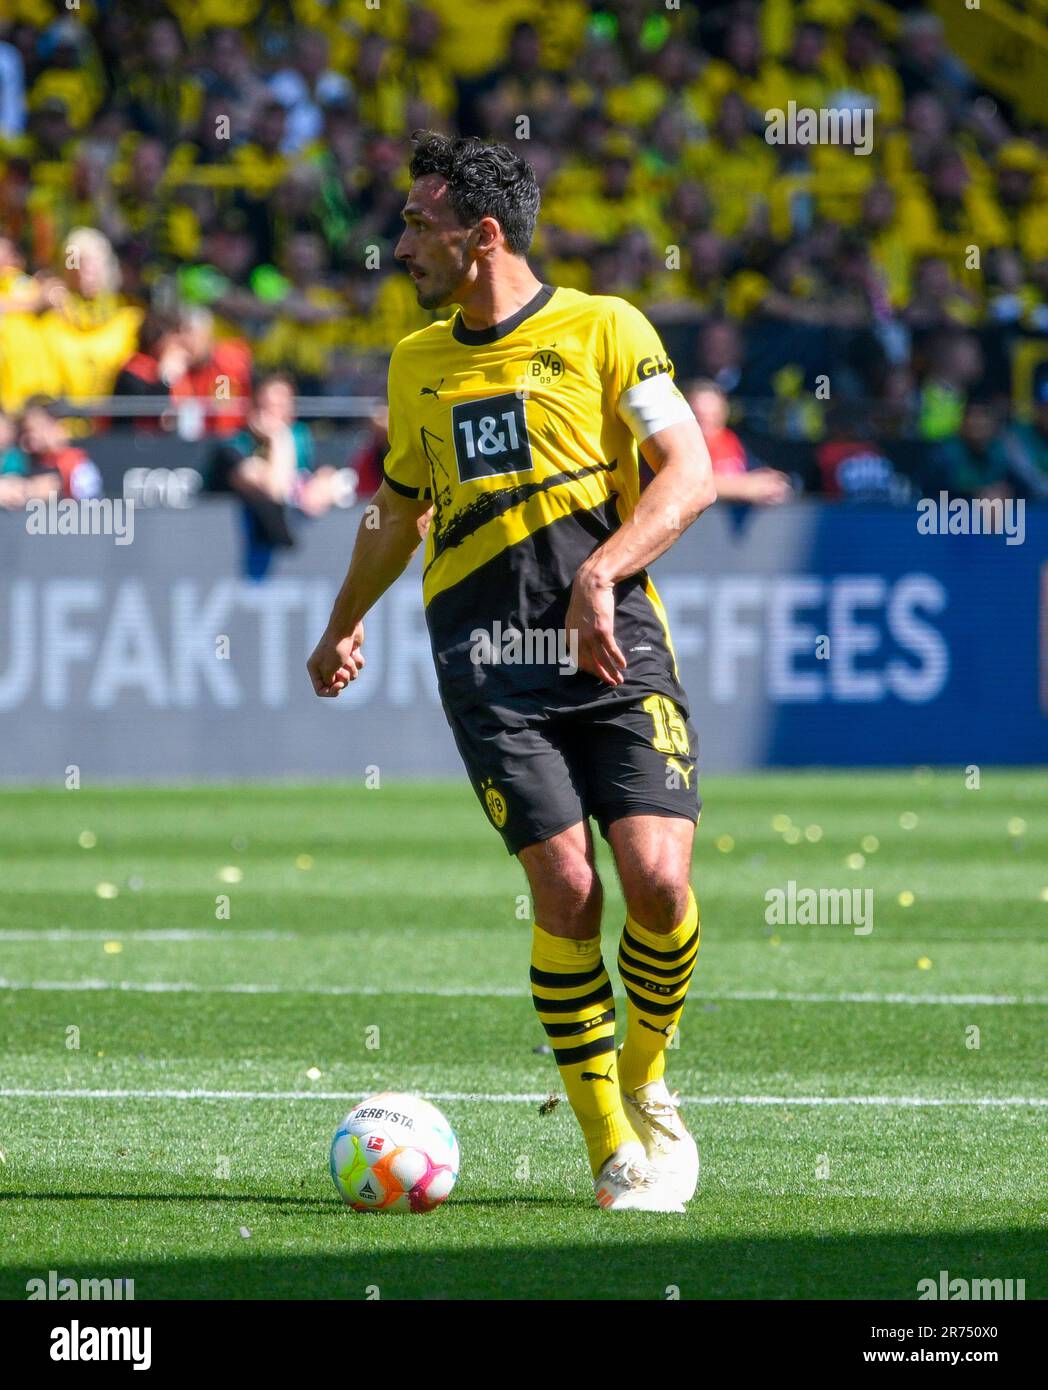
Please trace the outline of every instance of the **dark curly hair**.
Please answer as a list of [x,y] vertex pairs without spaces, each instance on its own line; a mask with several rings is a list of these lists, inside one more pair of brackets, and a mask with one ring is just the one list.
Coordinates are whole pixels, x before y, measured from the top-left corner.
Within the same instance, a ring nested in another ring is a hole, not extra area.
[[475,137],[450,137],[431,131],[415,131],[413,137],[415,149],[410,166],[410,175],[415,179],[429,175],[438,175],[448,183],[448,204],[464,226],[473,225],[486,216],[496,219],[502,228],[508,249],[519,256],[526,253],[532,241],[540,203],[539,188],[531,165],[505,145],[485,142]]

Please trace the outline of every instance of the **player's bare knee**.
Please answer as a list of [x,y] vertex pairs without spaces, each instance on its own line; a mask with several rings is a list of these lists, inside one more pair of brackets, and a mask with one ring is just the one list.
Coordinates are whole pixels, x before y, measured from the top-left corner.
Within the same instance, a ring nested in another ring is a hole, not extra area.
[[583,938],[599,934],[603,901],[603,888],[594,865],[585,851],[562,846],[556,852],[546,855],[540,862],[528,864],[536,922],[552,934]]
[[[549,904],[552,918],[563,928],[571,928],[571,935],[586,937],[599,934],[603,899],[602,886],[594,868],[584,861],[561,867],[555,877],[543,887],[543,897]],[[549,930],[557,931],[552,925]]]
[[670,933],[682,922],[687,912],[689,887],[687,878],[676,874],[657,870],[643,881],[632,885],[626,890],[627,909],[632,919],[649,930],[658,933]]

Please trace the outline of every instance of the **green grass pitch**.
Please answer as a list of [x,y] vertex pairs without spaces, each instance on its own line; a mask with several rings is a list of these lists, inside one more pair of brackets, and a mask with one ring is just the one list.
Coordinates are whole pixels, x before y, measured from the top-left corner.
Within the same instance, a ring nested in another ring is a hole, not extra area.
[[[133,1277],[136,1297],[380,1298],[822,1297],[915,1299],[921,1277],[1025,1278],[1027,1299],[1048,1295],[1043,1236],[1048,894],[1043,772],[988,771],[969,789],[962,770],[707,777],[693,875],[703,914],[703,947],[669,1074],[701,1147],[702,1185],[685,1216],[599,1213],[569,1107],[537,1113],[559,1081],[526,992],[530,929],[523,879],[464,784],[5,791],[0,804],[0,1297],[24,1299],[30,1277]],[[430,1216],[355,1214],[341,1207],[327,1173],[328,1142],[353,1097],[385,1088],[427,1092],[445,1109],[461,1140],[463,1173],[449,1204]],[[844,925],[768,926],[765,893],[793,879],[799,886],[871,889],[874,930],[861,937]],[[604,846],[606,959],[611,967],[623,907]]]

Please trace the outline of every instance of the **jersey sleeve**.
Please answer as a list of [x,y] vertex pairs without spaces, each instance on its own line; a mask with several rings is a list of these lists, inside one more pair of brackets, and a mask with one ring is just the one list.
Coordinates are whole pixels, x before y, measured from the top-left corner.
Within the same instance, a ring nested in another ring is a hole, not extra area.
[[693,413],[673,381],[673,366],[655,329],[641,312],[625,300],[613,299],[605,323],[603,379],[606,401],[630,429],[638,443],[671,424],[694,419]]
[[431,498],[429,465],[421,450],[411,408],[409,386],[395,349],[390,361],[387,383],[387,396],[389,411],[388,435],[389,449],[382,466],[385,480],[394,491],[406,497],[423,500]]

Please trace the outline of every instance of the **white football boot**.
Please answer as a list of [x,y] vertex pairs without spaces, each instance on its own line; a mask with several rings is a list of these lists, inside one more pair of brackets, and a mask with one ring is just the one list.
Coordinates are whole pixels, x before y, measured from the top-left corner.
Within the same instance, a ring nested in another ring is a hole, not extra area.
[[634,1140],[619,1146],[605,1162],[594,1182],[596,1203],[604,1210],[641,1210],[663,1212],[684,1213],[684,1207],[671,1186],[653,1165],[646,1160],[642,1145]]
[[623,1088],[621,1093],[625,1111],[636,1134],[643,1144],[648,1162],[662,1177],[679,1202],[687,1202],[695,1193],[699,1175],[699,1157],[696,1143],[686,1128],[680,1114],[677,1094],[671,1095],[663,1078],[645,1084],[631,1092]]

